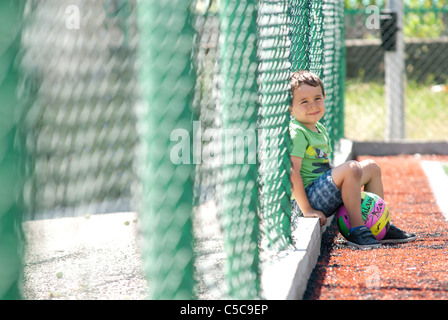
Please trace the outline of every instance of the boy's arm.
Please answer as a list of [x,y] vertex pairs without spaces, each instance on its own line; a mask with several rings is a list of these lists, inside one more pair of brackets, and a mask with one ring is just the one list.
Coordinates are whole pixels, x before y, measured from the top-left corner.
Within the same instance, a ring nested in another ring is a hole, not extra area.
[[323,212],[313,209],[309,203],[305,190],[303,180],[300,174],[300,171],[302,163],[302,158],[293,156],[291,156],[291,178],[290,176],[291,183],[292,193],[300,209],[305,217],[319,217],[321,226],[325,225],[326,221],[326,217]]

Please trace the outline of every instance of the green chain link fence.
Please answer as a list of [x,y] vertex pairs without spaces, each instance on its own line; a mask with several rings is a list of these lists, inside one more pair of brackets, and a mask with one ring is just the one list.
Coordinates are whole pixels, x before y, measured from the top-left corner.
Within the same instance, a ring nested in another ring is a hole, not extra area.
[[291,64],[289,60],[291,42],[289,38],[288,17],[288,1],[261,1],[259,7],[259,16],[258,20],[259,34],[259,76],[260,92],[259,129],[262,133],[259,145],[260,155],[259,159],[260,187],[260,210],[263,223],[266,246],[276,250],[286,249],[291,243],[291,214],[289,172],[290,172],[289,143],[289,79]]
[[258,100],[257,71],[258,67],[257,56],[257,0],[243,0],[239,1],[223,0],[221,4],[220,20],[221,40],[220,56],[221,55],[220,67],[221,80],[220,84],[224,134],[223,143],[223,152],[224,158],[222,187],[219,194],[218,209],[222,217],[222,227],[224,231],[224,247],[227,258],[225,270],[230,296],[239,299],[257,298],[260,294],[259,261],[258,252],[258,218],[257,214],[258,202],[257,178],[258,170],[256,163],[256,155],[250,147],[256,145],[255,133],[257,129],[257,104]]
[[145,268],[149,279],[152,299],[191,299],[193,290],[192,206],[193,202],[193,172],[194,168],[188,152],[184,163],[176,165],[171,157],[170,139],[175,129],[187,134],[189,146],[192,132],[192,106],[195,78],[195,73],[190,60],[192,51],[194,30],[191,21],[191,3],[184,1],[161,2],[153,0],[141,2],[138,9],[138,19],[140,30],[139,50],[141,63],[140,84],[145,107],[139,117],[143,151],[141,172],[143,202],[140,214],[143,221],[144,235],[147,245],[144,251]]
[[[93,286],[96,278],[100,279],[105,270],[112,270],[114,266],[109,265],[97,266],[94,260],[86,258],[91,254],[87,250],[74,262],[65,267],[59,257],[59,251],[50,245],[52,239],[63,247],[63,252],[67,255],[73,254],[70,250],[90,244],[93,234],[83,235],[91,214],[131,211],[132,188],[139,189],[134,172],[137,137],[135,111],[138,99],[136,62],[137,52],[136,1],[76,1],[66,0],[56,1],[40,0],[36,1],[24,1],[23,26],[20,53],[20,101],[26,95],[34,97],[22,116],[21,137],[26,143],[26,166],[24,224],[27,239],[24,284],[26,298],[35,299],[86,295],[86,289],[70,291],[71,287]],[[69,283],[71,273],[75,283],[63,289],[65,282]],[[70,221],[73,228],[59,232]],[[59,272],[65,275],[61,280],[54,275]],[[60,227],[53,230],[52,226],[60,223]],[[72,235],[72,239],[65,239],[65,234]],[[58,261],[52,265],[49,261]],[[44,276],[52,272],[52,276]]]
[[[18,192],[4,199],[25,199],[26,208],[20,209],[20,202],[5,204],[3,230],[10,230],[4,235],[14,243],[4,261],[19,261],[24,242],[20,234],[21,214],[29,220],[82,215],[86,214],[137,210],[141,227],[143,272],[148,278],[150,299],[211,299],[215,298],[254,299],[264,298],[261,276],[264,264],[279,253],[286,254],[294,250],[293,230],[295,221],[291,216],[289,171],[289,76],[292,70],[309,69],[322,77],[327,91],[325,124],[334,138],[334,147],[343,136],[343,103],[344,99],[343,4],[339,1],[275,0],[201,0],[161,2],[156,0],[128,1],[26,1],[23,32],[11,20],[1,41],[1,66],[7,66],[0,83],[1,106],[6,111],[2,149],[7,151],[1,161],[3,181],[11,180],[3,192]],[[1,289],[11,279],[20,282],[21,263],[16,262],[0,272]],[[1,23],[14,16],[19,22],[23,15],[14,1],[2,2]],[[65,27],[68,6],[75,6],[81,14],[79,30]],[[12,149],[16,130],[20,131],[18,142],[26,140],[26,150]],[[28,109],[18,108],[26,103],[25,96],[35,96]],[[20,78],[13,66],[20,51]],[[13,164],[26,163],[25,177]],[[23,90],[27,95],[14,95],[11,86]],[[26,177],[24,191],[19,187]],[[11,294],[4,297],[19,297],[18,293]],[[17,274],[12,278],[5,270]]]
[[18,69],[20,63],[19,56],[22,23],[23,1],[1,1],[0,6],[0,118],[0,182],[0,296],[2,300],[18,299],[22,298],[23,262],[24,239],[22,227],[23,205],[24,152],[23,144],[19,134],[20,128],[19,124],[23,103],[17,96],[20,81]]

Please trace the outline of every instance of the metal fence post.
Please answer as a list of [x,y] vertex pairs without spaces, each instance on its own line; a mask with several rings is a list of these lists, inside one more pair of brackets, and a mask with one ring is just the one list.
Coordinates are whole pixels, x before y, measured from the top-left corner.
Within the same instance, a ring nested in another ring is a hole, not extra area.
[[405,83],[406,79],[405,68],[405,60],[403,28],[404,23],[404,4],[402,0],[388,0],[386,6],[387,8],[396,13],[397,24],[396,41],[396,47],[394,51],[385,51],[385,85],[386,107],[386,141],[405,139],[406,136],[405,129]]

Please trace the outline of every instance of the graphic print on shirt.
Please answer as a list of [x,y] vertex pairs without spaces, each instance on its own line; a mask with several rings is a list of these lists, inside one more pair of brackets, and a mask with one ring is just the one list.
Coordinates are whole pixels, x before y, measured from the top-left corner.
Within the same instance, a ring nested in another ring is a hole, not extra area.
[[313,162],[312,165],[317,168],[312,171],[314,173],[323,173],[329,170],[330,168],[328,157],[327,153],[326,153],[321,150],[317,148],[313,148],[312,146],[309,146],[306,151],[306,154],[319,160],[317,162]]

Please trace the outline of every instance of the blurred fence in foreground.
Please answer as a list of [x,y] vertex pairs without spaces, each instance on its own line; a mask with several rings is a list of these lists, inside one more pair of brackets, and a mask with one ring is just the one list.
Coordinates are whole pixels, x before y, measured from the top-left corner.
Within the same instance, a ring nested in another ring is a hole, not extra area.
[[[277,0],[225,0],[221,1],[95,0],[1,1],[0,74],[0,96],[3,110],[0,173],[2,180],[2,214],[1,247],[0,296],[7,298],[29,297],[36,277],[23,272],[23,250],[27,248],[22,236],[22,223],[45,219],[54,223],[63,217],[81,217],[87,214],[136,211],[141,229],[143,273],[148,277],[150,297],[156,299],[220,298],[253,299],[264,297],[260,276],[265,262],[279,253],[286,254],[293,249],[289,175],[289,75],[292,70],[309,69],[320,75],[325,83],[328,100],[325,122],[334,139],[335,147],[343,134],[343,9],[341,1]],[[76,279],[90,279],[91,262]],[[101,236],[101,228],[89,239],[70,239],[81,244]],[[33,244],[47,239],[33,234]],[[19,292],[23,277],[25,292]],[[32,295],[32,299],[49,298],[45,296]]]

